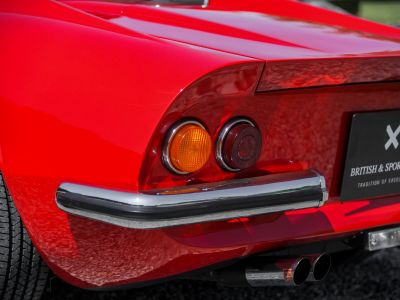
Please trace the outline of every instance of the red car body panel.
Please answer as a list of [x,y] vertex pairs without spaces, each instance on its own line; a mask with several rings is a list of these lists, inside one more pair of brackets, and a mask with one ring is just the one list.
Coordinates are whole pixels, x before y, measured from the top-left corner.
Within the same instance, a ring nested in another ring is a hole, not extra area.
[[[121,4],[80,2],[22,1],[17,5],[13,0],[0,3],[0,35],[5,42],[0,51],[0,109],[0,166],[25,225],[36,247],[52,269],[65,280],[80,287],[105,287],[144,282],[164,278],[266,250],[341,236],[366,229],[400,223],[400,196],[342,202],[338,198],[350,115],[356,111],[370,111],[400,108],[400,30],[390,27],[308,6],[294,1],[254,1],[211,1],[208,8],[168,6],[159,8],[141,5],[123,5],[124,15],[130,26],[119,26],[115,20],[121,17]],[[249,218],[152,230],[128,229],[66,214],[55,205],[55,191],[62,182],[68,181],[125,191],[133,191],[254,176],[261,172],[308,168],[316,168],[326,176],[331,197],[324,207]],[[255,120],[263,133],[263,151],[257,166],[245,172],[235,173],[223,172],[212,158],[203,170],[193,175],[172,175],[162,164],[159,153],[163,137],[171,124],[184,117],[194,117],[204,122],[214,139],[227,119],[242,114]],[[343,78],[335,80],[338,70],[327,68],[313,81],[313,72],[292,73],[280,65],[295,61],[298,69],[306,69],[318,59],[329,65],[330,60],[352,60],[340,72]],[[292,88],[256,94],[259,81],[273,65],[286,72],[271,89]],[[354,82],[369,84],[325,86]],[[312,89],[293,89],[314,85],[322,85]],[[366,69],[372,72],[370,76],[365,75]],[[379,67],[369,68],[370,63]]]
[[[139,4],[135,5],[86,1],[66,1],[65,3],[103,18],[111,22],[141,33],[163,38],[187,43],[270,61],[277,60],[358,56],[381,56],[396,55],[400,53],[398,42],[400,36],[397,29],[367,21],[354,17],[337,13],[326,11],[293,1],[273,1],[246,1],[243,7],[235,6],[235,1],[222,1],[225,5],[219,5],[212,0],[207,8],[178,6],[154,6]],[[309,20],[301,13],[305,10],[319,15],[324,14],[325,21]],[[270,13],[270,9],[276,10],[279,6],[279,12]],[[331,16],[335,23],[329,22]],[[257,10],[257,2],[261,6]],[[346,21],[348,25],[344,28]]]
[[[234,2],[221,5],[212,1],[206,9],[196,7],[133,5],[87,1],[67,1],[68,4],[108,20],[112,23],[145,34],[169,40],[182,42],[268,61],[258,89],[262,91],[286,88],[341,84],[345,83],[379,81],[400,78],[399,46],[397,41],[400,37],[397,30],[385,25],[380,25],[353,17],[327,11],[322,12],[330,22],[320,22],[316,19],[311,23],[303,12],[314,11],[316,15],[321,15],[320,9],[292,1],[285,1],[285,5],[276,1],[252,1],[244,6]],[[284,7],[279,12],[275,11],[277,7]],[[338,58],[340,62],[340,73],[338,69]],[[241,12],[250,8],[251,12]],[[271,9],[275,14],[269,14]]]

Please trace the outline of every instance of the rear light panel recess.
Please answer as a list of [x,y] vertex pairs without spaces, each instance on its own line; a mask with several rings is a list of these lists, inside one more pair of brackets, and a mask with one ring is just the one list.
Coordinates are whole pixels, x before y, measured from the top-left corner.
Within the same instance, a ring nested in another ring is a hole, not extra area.
[[[171,127],[167,135],[164,143],[163,158],[164,165],[172,172],[181,175],[192,173],[201,169],[209,159],[211,151],[211,137],[204,127],[200,122],[193,120],[187,120],[182,122],[177,123]],[[218,164],[224,171],[237,172],[251,167],[255,165],[261,153],[262,141],[261,133],[255,123],[246,118],[236,118],[227,122],[220,131],[215,144],[215,157]]]

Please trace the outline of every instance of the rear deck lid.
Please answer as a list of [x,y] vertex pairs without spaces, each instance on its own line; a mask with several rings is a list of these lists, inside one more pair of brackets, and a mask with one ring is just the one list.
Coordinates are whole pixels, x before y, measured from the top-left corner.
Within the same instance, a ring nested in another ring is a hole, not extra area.
[[[85,1],[67,1],[68,4],[105,19],[112,23],[131,30],[156,37],[199,46],[263,60],[268,62],[258,90],[262,91],[298,87],[342,84],[346,83],[400,80],[400,30],[395,28],[303,4],[297,1],[275,0],[260,1],[250,0],[240,4],[228,1],[212,0],[208,6],[156,4],[152,1],[134,1],[134,4]],[[189,0],[180,3],[187,4]],[[199,4],[196,0],[192,3]]]

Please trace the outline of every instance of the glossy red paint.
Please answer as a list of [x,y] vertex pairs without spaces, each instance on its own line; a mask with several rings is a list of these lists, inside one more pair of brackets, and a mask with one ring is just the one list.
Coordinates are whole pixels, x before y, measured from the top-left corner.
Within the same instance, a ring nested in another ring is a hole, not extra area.
[[3,157],[1,147],[0,145],[0,169],[2,169],[3,165]]
[[[216,80],[206,77],[179,96],[164,116],[152,140],[141,174],[141,189],[152,189],[185,184],[224,180],[252,176],[261,173],[268,173],[275,168],[292,171],[288,166],[292,165],[298,169],[311,167],[321,171],[326,176],[331,195],[337,197],[347,139],[347,135],[352,112],[400,108],[399,83],[387,83],[352,86],[281,91],[243,95],[214,93],[213,98],[201,91],[215,91],[214,84],[220,85],[222,92],[226,89]],[[170,124],[182,118],[197,118],[206,125],[213,140],[217,139],[220,130],[228,120],[242,115],[251,116],[263,134],[263,143],[261,156],[255,167],[235,173],[222,171],[215,159],[211,159],[205,168],[193,174],[173,176],[164,167],[159,154],[162,148],[163,139]],[[227,86],[232,81],[226,80]],[[197,87],[202,86],[202,90]]]
[[[296,1],[261,1],[251,0],[221,4],[217,1],[212,1],[208,7],[168,6],[130,5],[124,4],[87,1],[70,1],[66,3],[128,29],[168,40],[177,41],[269,61],[257,90],[263,91],[280,89],[392,80],[400,80],[400,50],[398,29],[349,16],[312,7]],[[319,16],[324,15],[325,23],[318,18],[310,20],[310,12]]]
[[[191,7],[170,6],[130,5],[125,4],[87,1],[65,1],[69,5],[105,19],[111,23],[139,32],[166,39],[178,41],[270,61],[278,60],[318,58],[398,56],[400,52],[399,44],[400,36],[398,29],[364,20],[347,15],[340,14],[289,0],[267,1],[252,0],[246,1],[223,1],[224,5],[219,5],[217,1],[212,1],[208,7],[202,8],[197,6]],[[310,13],[318,18],[309,20]],[[322,17],[325,21],[318,21]]]
[[[210,0],[210,8],[217,10],[245,11],[249,10],[256,12],[264,13],[285,18],[289,21],[300,20],[318,25],[328,25],[333,30],[340,28],[346,29],[353,31],[363,32],[368,34],[377,35],[389,38],[400,39],[400,34],[399,30],[393,27],[352,16],[347,14],[343,14],[317,7],[312,6],[295,0],[251,0],[247,1],[235,0],[230,1],[220,0]],[[337,46],[329,42],[327,48]]]
[[[231,259],[279,247],[329,238],[379,226],[400,223],[400,196],[341,203],[337,198],[350,116],[352,112],[400,108],[400,82],[285,90],[263,93],[254,93],[263,70],[272,60],[286,61],[294,58],[304,60],[331,56],[337,58],[348,56],[377,58],[382,56],[396,58],[400,52],[399,30],[348,16],[341,16],[322,10],[311,20],[315,9],[290,1],[227,1],[224,9],[218,1],[212,1],[208,11],[197,8],[164,7],[157,17],[165,21],[153,24],[175,22],[186,23],[203,33],[207,40],[174,42],[171,36],[157,37],[142,29],[122,28],[112,21],[118,11],[113,4],[69,2],[65,5],[50,1],[21,1],[18,5],[8,0],[0,3],[0,34],[5,42],[0,51],[0,145],[4,162],[1,168],[19,211],[36,247],[55,272],[70,283],[83,287],[115,286],[163,278]],[[323,208],[158,230],[132,230],[68,215],[56,208],[54,194],[60,183],[67,181],[126,191],[221,180],[237,177],[254,176],[260,173],[287,171],[309,167],[316,168],[326,175],[331,195],[329,203]],[[201,119],[215,140],[219,130],[229,118],[246,115],[255,121],[263,133],[263,150],[257,167],[240,173],[223,172],[213,158],[202,171],[186,176],[174,176],[164,168],[159,155],[164,134],[171,124],[184,117]],[[244,28],[232,30],[232,24],[216,24],[217,35],[213,37],[205,20],[215,13],[222,17],[222,10],[226,10],[227,19],[242,15]],[[124,8],[129,11],[129,20],[149,18],[148,11],[154,12],[155,8],[133,5]],[[274,27],[274,34],[252,31],[244,26],[257,26],[263,22],[278,22],[282,27]],[[97,13],[98,17],[80,11],[84,5],[113,11]],[[239,14],[233,12],[250,8],[242,3],[250,3],[255,10],[269,15]],[[300,23],[303,31],[290,35],[288,25]],[[326,34],[330,35],[331,47],[323,40],[315,41]],[[356,68],[350,66],[344,72],[351,75]],[[353,42],[350,46],[343,42],[351,37]],[[222,49],[224,43],[235,48]],[[306,31],[306,24],[316,31]],[[258,51],[255,56],[247,51]],[[206,41],[219,46],[206,45]]]

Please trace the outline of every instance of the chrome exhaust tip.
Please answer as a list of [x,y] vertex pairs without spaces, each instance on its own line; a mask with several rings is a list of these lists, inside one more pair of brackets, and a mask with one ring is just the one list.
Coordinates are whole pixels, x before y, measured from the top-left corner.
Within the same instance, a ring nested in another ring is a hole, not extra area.
[[331,257],[329,254],[323,253],[324,254],[320,254],[312,255],[308,256],[311,262],[311,270],[309,275],[307,279],[307,281],[320,281],[324,279],[328,274],[331,268],[332,260],[331,262]]
[[271,263],[255,267],[256,266],[247,267],[245,271],[245,277],[248,284],[253,287],[278,286],[298,286],[305,282],[309,276],[311,269],[311,263],[309,259],[304,257],[297,258],[279,259]]

